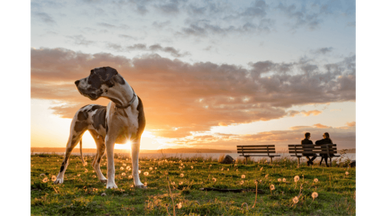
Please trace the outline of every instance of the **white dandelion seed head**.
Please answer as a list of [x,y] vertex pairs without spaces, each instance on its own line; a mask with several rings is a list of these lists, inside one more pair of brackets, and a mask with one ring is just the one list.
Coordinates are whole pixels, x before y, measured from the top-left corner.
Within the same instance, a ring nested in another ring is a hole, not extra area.
[[171,185],[175,185],[175,184],[174,180],[172,183],[171,181]]
[[56,176],[52,176],[51,179],[53,181],[55,181],[57,179]]
[[124,170],[124,167],[120,167],[120,170]]
[[46,177],[42,180],[44,183],[48,182],[48,178]]
[[317,183],[318,181],[317,177],[316,179],[315,177],[314,182]]
[[295,176],[294,179],[295,182],[299,181],[299,176]]
[[184,174],[182,173],[181,172],[180,177],[184,177]]
[[298,203],[299,200],[297,196],[295,196],[292,200],[295,204]]
[[138,170],[139,175],[141,172],[141,170]]
[[147,176],[150,174],[148,172],[144,172],[144,175]]
[[182,185],[183,183],[183,181],[179,182],[179,185]]
[[183,208],[182,207],[182,203],[181,202],[179,203],[175,206],[179,209]]
[[132,179],[133,178],[131,174],[130,176],[129,174],[128,179]]
[[241,185],[244,184],[244,180],[243,179],[240,183]]
[[275,187],[272,183],[270,186],[270,190],[275,190]]
[[245,177],[244,173],[242,176],[241,174],[241,178],[244,179]]
[[122,176],[126,176],[126,173],[121,173]]
[[284,178],[281,180],[284,182],[286,182],[286,179]]
[[345,175],[349,175],[349,172],[347,171],[346,170]]
[[195,167],[191,166],[191,170],[192,169]]
[[215,181],[216,183],[217,179],[213,177],[212,180],[214,183]]
[[318,193],[317,192],[313,192],[312,195],[313,200],[314,199],[318,197]]
[[144,186],[147,186],[147,182],[146,183],[145,181]]
[[283,180],[280,178],[276,181],[281,182]]
[[149,169],[150,171],[154,169],[152,168],[151,166]]

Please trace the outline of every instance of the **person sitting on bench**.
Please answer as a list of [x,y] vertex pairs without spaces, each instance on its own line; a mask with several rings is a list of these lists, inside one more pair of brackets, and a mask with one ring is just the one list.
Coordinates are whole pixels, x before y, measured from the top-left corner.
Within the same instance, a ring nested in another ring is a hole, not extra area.
[[[333,144],[332,140],[330,138],[329,133],[325,132],[323,135],[323,139],[321,140],[316,141],[315,144],[316,145]],[[320,154],[320,155],[322,158],[320,162],[320,166],[322,164],[323,160],[325,160],[326,166],[329,167],[329,166],[327,162],[328,156],[327,154]],[[323,151],[327,151],[327,147],[323,146],[322,149]],[[334,154],[330,155],[330,156],[334,156],[332,155]]]
[[[306,133],[305,134],[305,139],[301,141],[301,143],[304,147],[308,147],[304,150],[303,155],[308,159],[307,164],[308,167],[310,164],[313,165],[313,160],[317,157],[316,154],[312,153],[307,153],[307,151],[312,151],[313,146],[313,142],[310,139],[310,133],[308,132]],[[312,156],[311,160],[310,157],[310,156]]]

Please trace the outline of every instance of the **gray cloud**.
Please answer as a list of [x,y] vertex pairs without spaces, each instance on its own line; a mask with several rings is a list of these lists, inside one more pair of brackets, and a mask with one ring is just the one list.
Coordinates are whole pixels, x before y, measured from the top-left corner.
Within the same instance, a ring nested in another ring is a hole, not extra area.
[[322,47],[324,48],[320,48],[315,50],[311,50],[311,53],[318,54],[322,54],[324,55],[328,53],[332,52],[333,48],[331,47]]
[[96,42],[88,40],[82,35],[74,35],[72,36],[67,36],[67,38],[71,39],[74,44],[78,45],[82,45],[87,46],[91,44],[93,44]]
[[56,24],[56,23],[52,17],[52,16],[49,15],[49,14],[42,12],[37,12],[32,14],[36,15],[34,16],[36,17],[41,21],[49,25],[53,25]]
[[139,43],[124,47],[118,44],[111,43],[107,43],[106,47],[112,49],[116,51],[122,52],[125,51],[129,52],[137,50],[144,51],[151,51],[153,52],[160,51],[171,54],[174,57],[183,57],[189,55],[191,54],[188,52],[181,53],[181,52],[172,47],[162,47],[161,45],[157,44],[150,45],[149,47],[145,44]]
[[180,1],[178,0],[168,0],[167,3],[159,3],[154,5],[158,10],[166,14],[175,14],[180,12],[179,7]]

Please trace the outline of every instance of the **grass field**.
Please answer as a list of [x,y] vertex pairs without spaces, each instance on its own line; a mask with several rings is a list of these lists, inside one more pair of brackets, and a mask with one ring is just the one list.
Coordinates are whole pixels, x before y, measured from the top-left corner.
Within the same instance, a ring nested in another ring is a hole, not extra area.
[[[63,156],[47,154],[31,155],[31,215],[38,215],[209,215],[356,215],[356,186],[356,168],[348,168],[346,163],[335,163],[333,167],[317,166],[308,167],[303,164],[297,169],[297,162],[288,158],[281,158],[272,164],[266,163],[264,159],[257,162],[251,161],[245,165],[239,162],[235,164],[221,164],[215,159],[192,158],[188,159],[173,158],[159,159],[140,159],[141,181],[147,184],[147,189],[136,189],[131,178],[131,159],[123,157],[115,157],[117,189],[105,189],[105,184],[98,181],[91,165],[93,158],[85,157],[88,164],[85,168],[81,162],[80,157],[71,156],[70,163],[66,172],[63,185],[54,185],[51,180],[58,174]],[[244,189],[240,193],[212,191],[203,191],[199,188],[234,189]],[[106,159],[103,159],[101,169],[106,177]],[[296,175],[300,179],[295,183]]]

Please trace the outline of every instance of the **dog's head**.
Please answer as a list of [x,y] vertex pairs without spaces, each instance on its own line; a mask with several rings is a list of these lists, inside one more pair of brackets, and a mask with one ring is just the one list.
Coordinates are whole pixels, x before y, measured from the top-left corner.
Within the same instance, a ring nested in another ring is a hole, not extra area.
[[118,84],[122,85],[125,84],[125,80],[121,77],[115,69],[110,67],[101,67],[99,68],[92,69],[89,76],[85,78],[75,81],[75,84],[79,92],[83,95],[91,99],[91,100],[95,100],[102,96],[107,96],[108,90]]

